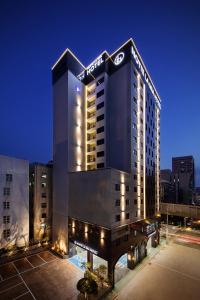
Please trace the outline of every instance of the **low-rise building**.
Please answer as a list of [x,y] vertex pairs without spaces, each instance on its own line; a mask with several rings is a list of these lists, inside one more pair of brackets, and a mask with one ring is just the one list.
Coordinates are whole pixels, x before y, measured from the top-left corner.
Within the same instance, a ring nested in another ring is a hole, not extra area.
[[28,246],[29,238],[29,195],[28,191],[29,179],[29,163],[28,161],[11,157],[0,155],[0,248],[4,248],[6,249],[13,246],[22,247]]
[[48,242],[51,238],[52,211],[52,163],[45,164],[39,163],[34,163],[30,165],[29,193],[30,201],[30,239],[34,241],[34,242],[39,241],[47,240]]

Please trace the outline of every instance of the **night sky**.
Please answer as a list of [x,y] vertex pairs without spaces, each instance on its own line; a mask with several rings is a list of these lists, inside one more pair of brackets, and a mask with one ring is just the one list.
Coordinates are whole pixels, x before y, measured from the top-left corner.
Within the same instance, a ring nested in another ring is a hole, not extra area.
[[[6,1],[0,1],[0,52],[1,56],[0,79],[0,154],[23,158],[32,161],[46,162],[52,158],[52,100],[51,67],[63,51],[68,47],[77,55],[84,65],[88,64],[104,50],[112,52],[128,39],[132,37],[149,71],[162,100],[161,125],[161,168],[171,168],[171,156],[188,155],[194,155],[198,175],[200,168],[200,71],[200,1],[141,1],[122,1],[118,0],[112,1],[35,1]],[[200,184],[200,175],[196,182]]]

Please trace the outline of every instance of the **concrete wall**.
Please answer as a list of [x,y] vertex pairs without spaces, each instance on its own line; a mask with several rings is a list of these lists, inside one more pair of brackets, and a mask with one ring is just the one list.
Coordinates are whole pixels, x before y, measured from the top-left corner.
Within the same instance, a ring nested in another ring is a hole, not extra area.
[[[18,246],[23,246],[28,245],[29,237],[29,163],[28,161],[0,155],[0,220],[0,248],[7,247],[7,246],[16,244]],[[10,229],[11,234],[8,240],[3,239],[3,229]],[[10,224],[3,224],[3,216],[10,216]],[[3,209],[3,202],[10,202],[10,209]],[[6,174],[12,174],[12,182],[6,182]],[[4,195],[4,187],[10,188],[10,195]]]
[[131,172],[131,98],[130,63],[128,63],[111,75],[108,80],[107,89],[107,108],[106,106],[107,113],[106,117],[107,129],[107,167],[111,167],[127,172]]
[[[75,124],[77,121],[77,116],[75,111],[77,107],[77,103],[75,103],[77,94],[76,87],[79,87],[81,97],[83,97],[84,91],[82,83],[68,70],[53,86],[53,110],[54,114],[53,129],[53,159],[54,163],[53,174],[53,228],[52,226],[53,234],[53,242],[58,244],[59,248],[67,253],[68,235],[68,170],[74,170],[77,166],[77,159],[76,155],[77,151],[76,146],[77,146],[76,133],[76,128]],[[84,165],[84,161],[82,157],[81,164]]]
[[[133,222],[134,218],[134,206],[133,193],[131,185],[132,176],[126,173],[111,169],[101,169],[84,172],[69,173],[69,216],[72,218],[81,220],[90,223],[109,228],[113,228]],[[116,206],[114,202],[118,199],[122,200],[120,206]],[[115,191],[115,184],[120,184],[120,191]],[[115,216],[120,215],[122,219],[116,223]],[[130,218],[126,220],[125,217],[126,213],[130,213]],[[129,205],[125,206],[126,199],[129,199]],[[129,191],[126,191],[125,185],[129,186]],[[122,185],[124,184],[123,192],[122,189]]]

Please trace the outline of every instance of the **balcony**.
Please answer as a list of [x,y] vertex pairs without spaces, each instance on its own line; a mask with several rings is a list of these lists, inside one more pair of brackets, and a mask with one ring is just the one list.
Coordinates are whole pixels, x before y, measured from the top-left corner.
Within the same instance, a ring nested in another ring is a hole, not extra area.
[[95,121],[96,117],[96,116],[95,112],[91,112],[93,113],[88,113],[87,116],[87,120],[88,122],[92,122]]
[[91,101],[93,102],[88,102],[87,111],[91,113],[92,111],[93,113],[96,109],[95,101]]
[[88,124],[87,128],[87,132],[90,133],[94,132],[95,130],[96,132],[96,124],[94,123],[90,124]]
[[96,160],[94,156],[89,156],[87,159],[87,164],[94,164]]
[[95,152],[96,151],[96,147],[95,146],[91,146],[87,148],[87,152],[90,153]]
[[90,135],[89,137],[88,135],[87,142],[89,144],[95,144],[96,142],[96,135]]

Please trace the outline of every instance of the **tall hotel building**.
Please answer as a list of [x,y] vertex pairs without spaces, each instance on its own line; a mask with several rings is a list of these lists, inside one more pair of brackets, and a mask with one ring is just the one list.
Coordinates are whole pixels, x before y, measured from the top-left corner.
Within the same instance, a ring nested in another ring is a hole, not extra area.
[[53,149],[54,153],[53,188],[53,239],[55,246],[71,256],[77,253],[77,247],[87,250],[87,259],[92,262],[95,254],[108,262],[108,275],[113,283],[114,266],[121,255],[128,253],[127,265],[131,268],[147,254],[148,242],[155,247],[158,242],[158,234],[156,223],[147,219],[152,219],[159,211],[159,182],[160,160],[160,99],[150,76],[138,51],[132,39],[131,39],[111,54],[106,51],[102,52],[89,66],[85,67],[73,53],[68,49],[64,52],[52,68],[54,115],[54,132]]

